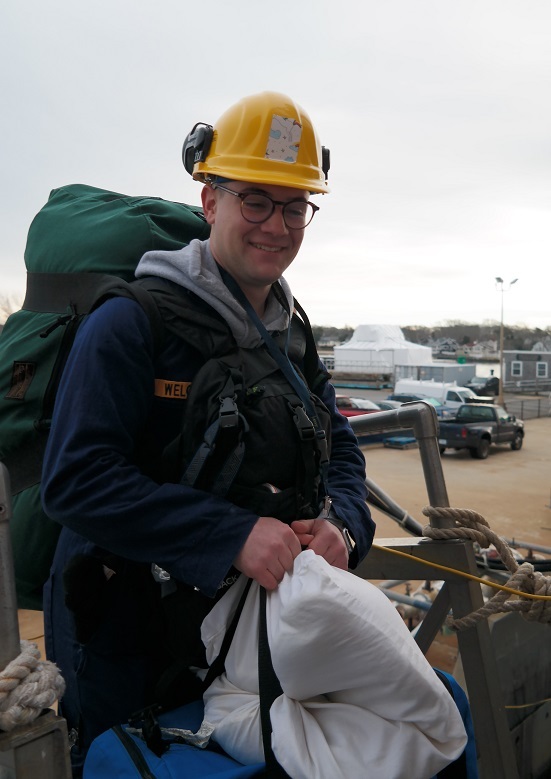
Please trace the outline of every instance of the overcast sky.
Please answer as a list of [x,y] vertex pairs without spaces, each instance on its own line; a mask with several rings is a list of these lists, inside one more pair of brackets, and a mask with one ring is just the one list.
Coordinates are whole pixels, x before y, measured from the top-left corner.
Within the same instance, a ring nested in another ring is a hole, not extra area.
[[148,194],[195,204],[200,203],[200,187],[181,166],[181,141],[197,120],[214,124],[220,113],[243,96],[268,89],[285,92],[306,109],[331,153],[330,194],[313,198],[322,207],[306,234],[301,252],[286,276],[313,323],[337,326],[367,324],[429,325],[457,319],[469,321],[499,320],[502,298],[494,278],[503,277],[505,322],[551,328],[551,0],[283,0],[211,0],[207,2],[120,0],[4,0],[0,33],[1,138],[0,149],[2,236],[0,251],[1,293],[23,297],[25,280],[23,253],[29,224],[53,188],[70,183],[83,183],[135,195]]

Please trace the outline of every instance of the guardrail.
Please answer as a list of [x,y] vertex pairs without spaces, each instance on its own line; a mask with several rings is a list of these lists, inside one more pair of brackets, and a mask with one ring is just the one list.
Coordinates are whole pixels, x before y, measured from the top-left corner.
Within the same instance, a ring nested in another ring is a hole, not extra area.
[[504,391],[514,393],[520,393],[527,392],[532,394],[543,393],[551,393],[551,378],[540,379],[536,378],[535,379],[515,380],[506,380],[503,385]]

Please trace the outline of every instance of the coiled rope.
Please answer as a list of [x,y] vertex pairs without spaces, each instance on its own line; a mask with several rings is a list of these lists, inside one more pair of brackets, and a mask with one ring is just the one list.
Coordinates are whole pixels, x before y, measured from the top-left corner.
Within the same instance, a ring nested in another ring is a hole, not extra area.
[[[423,513],[430,519],[450,518],[456,523],[454,528],[438,528],[428,525],[423,530],[424,535],[435,540],[466,539],[478,543],[481,548],[486,548],[493,544],[504,564],[511,574],[505,587],[500,587],[496,594],[483,606],[470,614],[458,619],[449,619],[448,624],[457,631],[472,627],[479,622],[493,614],[517,611],[528,621],[551,623],[551,578],[535,570],[530,563],[524,562],[519,565],[515,559],[508,544],[492,530],[482,515],[470,509],[428,506],[423,509]],[[516,599],[510,599],[514,593]]]
[[49,708],[65,691],[65,683],[56,665],[48,661],[40,661],[40,652],[36,644],[22,639],[20,655],[10,662],[0,674],[0,730],[9,731],[19,725],[28,724],[35,720],[43,710]]

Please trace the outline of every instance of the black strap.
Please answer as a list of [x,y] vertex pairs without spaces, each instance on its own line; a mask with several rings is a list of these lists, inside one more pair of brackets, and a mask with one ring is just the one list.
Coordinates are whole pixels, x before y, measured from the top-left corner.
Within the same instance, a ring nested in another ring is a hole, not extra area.
[[270,335],[249,301],[235,280],[226,270],[219,266],[221,277],[228,289],[243,307],[251,320],[255,325],[265,344],[270,354],[282,371],[287,380],[300,398],[315,429],[316,441],[320,455],[320,474],[325,493],[328,494],[328,468],[329,464],[328,449],[325,431],[321,425],[316,411],[311,399],[309,391],[304,382],[297,372],[287,353],[290,331],[290,312],[286,309],[289,316],[288,336],[285,354],[281,352]]
[[71,306],[77,314],[88,313],[98,296],[98,292],[114,285],[123,283],[120,277],[102,273],[88,272],[54,273],[28,272],[26,295],[22,308],[29,311],[41,313],[55,313],[66,314]]
[[203,683],[203,692],[207,689],[217,677],[221,675],[225,669],[225,661],[235,633],[242,612],[253,580],[249,579],[246,584],[237,606],[235,613],[229,626],[227,629],[218,655],[210,666]]
[[[288,775],[279,764],[276,759],[271,746],[271,731],[270,708],[276,698],[282,694],[282,689],[273,667],[267,633],[266,610],[266,589],[260,586],[259,593],[259,617],[258,662],[260,713],[262,736],[266,765],[265,779],[289,779]],[[249,579],[241,596],[235,613],[224,637],[219,654],[211,665],[203,683],[203,690],[207,689],[217,677],[225,671],[225,661],[235,633],[252,581]]]
[[229,376],[224,389],[219,397],[220,405],[218,416],[205,431],[203,440],[186,469],[181,479],[181,483],[193,487],[197,484],[200,476],[209,459],[221,442],[230,443],[229,451],[209,491],[219,497],[225,497],[234,481],[243,461],[245,454],[245,445],[243,437],[249,430],[249,426],[245,417],[241,414],[235,401],[235,387],[231,376]]
[[115,275],[93,272],[49,273],[28,272],[26,295],[21,309],[39,313],[57,313],[64,315],[80,316],[88,313],[110,297],[123,296],[137,300],[145,311],[151,324],[156,353],[162,344],[164,333],[163,321],[153,298],[142,281],[130,283]]
[[288,775],[277,761],[272,749],[271,742],[272,728],[270,714],[270,709],[275,699],[282,694],[282,689],[278,678],[273,667],[267,631],[266,608],[266,591],[264,587],[260,587],[259,593],[260,597],[259,604],[259,635],[258,658],[260,713],[262,737],[267,771],[265,775],[271,779],[289,779]]

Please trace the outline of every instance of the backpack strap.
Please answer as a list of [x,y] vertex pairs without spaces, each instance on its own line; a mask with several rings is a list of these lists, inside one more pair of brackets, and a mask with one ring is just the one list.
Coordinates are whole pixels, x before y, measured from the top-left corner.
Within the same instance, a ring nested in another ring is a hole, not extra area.
[[218,416],[205,432],[203,440],[181,478],[180,483],[192,487],[196,485],[206,464],[215,449],[220,447],[222,440],[230,442],[229,452],[216,477],[210,488],[211,493],[220,497],[225,497],[237,474],[245,456],[245,449],[244,436],[250,430],[246,418],[241,414],[235,401],[236,395],[233,379],[230,374],[223,390],[219,396],[220,404]]
[[[328,444],[325,431],[322,427],[311,399],[308,387],[299,375],[288,354],[288,343],[285,352],[280,351],[251,304],[233,277],[224,269],[219,267],[222,279],[237,301],[242,305],[250,319],[255,325],[268,351],[304,405],[304,409],[315,431],[315,438],[319,456],[319,467],[321,480],[327,497],[328,494],[328,471],[329,463]],[[288,331],[289,337],[291,328],[289,326]],[[289,311],[286,301],[285,308]]]
[[294,319],[300,321],[302,326],[306,343],[304,356],[303,360],[305,377],[311,390],[317,394],[319,393],[330,378],[330,374],[325,368],[320,361],[311,325],[306,313],[297,300],[293,297],[295,310],[300,314],[300,319],[294,316]]
[[143,308],[150,322],[153,335],[155,353],[161,349],[164,338],[164,330],[162,318],[154,298],[147,290],[147,286],[139,282],[126,282],[120,277],[108,274],[91,272],[56,273],[28,272],[26,295],[21,309],[38,313],[57,313],[63,316],[51,328],[65,324],[64,317],[80,317],[93,311],[110,297],[124,297],[136,300]]
[[147,316],[150,324],[153,340],[153,349],[155,355],[159,354],[164,343],[165,335],[165,328],[163,318],[156,301],[155,296],[151,294],[146,284],[139,280],[129,283],[118,278],[117,282],[106,281],[99,289],[97,298],[93,305],[92,310],[97,308],[108,299],[115,297],[122,297],[132,299],[139,303]]
[[109,287],[124,283],[120,277],[107,274],[91,272],[58,273],[28,272],[26,295],[22,306],[24,310],[40,313],[55,313],[66,314],[70,311],[78,315],[89,313],[98,298],[98,294]]
[[[289,347],[292,351],[294,331],[299,331],[301,339],[305,340],[305,346],[301,351],[302,367],[305,378],[311,390],[318,393],[323,385],[329,380],[330,375],[320,361],[311,325],[308,316],[297,300],[293,296],[293,304],[294,310],[291,317],[290,334],[291,343]],[[272,286],[273,293],[282,307],[289,312],[288,303],[279,282],[275,282]]]

